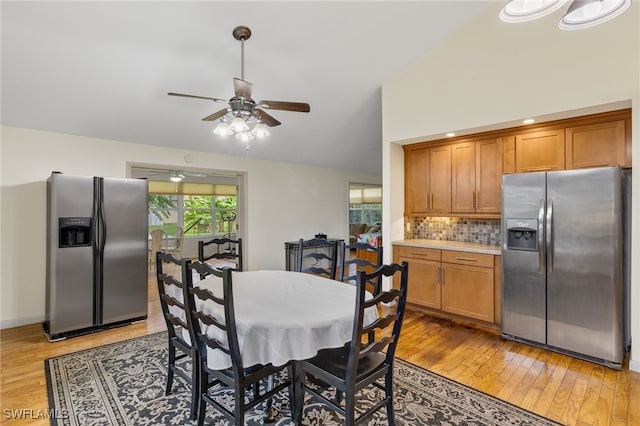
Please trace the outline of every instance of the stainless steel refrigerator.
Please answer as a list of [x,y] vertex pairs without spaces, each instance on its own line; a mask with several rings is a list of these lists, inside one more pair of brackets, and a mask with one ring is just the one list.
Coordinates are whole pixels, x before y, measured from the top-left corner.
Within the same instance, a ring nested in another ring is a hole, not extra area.
[[624,305],[623,298],[623,180],[621,168],[616,167],[505,175],[502,179],[502,334],[504,338],[522,341],[619,369],[623,360],[625,348],[623,328]]
[[45,322],[43,326],[49,340],[54,340],[140,320],[146,319],[148,298],[147,257],[148,234],[147,221],[148,186],[146,180],[133,179],[71,176],[54,172],[47,181],[47,257]]

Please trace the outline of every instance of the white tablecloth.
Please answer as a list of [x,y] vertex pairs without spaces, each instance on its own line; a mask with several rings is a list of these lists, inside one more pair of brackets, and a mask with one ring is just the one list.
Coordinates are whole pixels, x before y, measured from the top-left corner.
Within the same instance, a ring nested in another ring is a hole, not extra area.
[[[245,367],[257,364],[283,365],[292,360],[300,360],[312,358],[320,349],[340,347],[351,340],[355,307],[356,286],[308,274],[286,271],[265,271],[232,272],[232,277],[237,328],[241,353]],[[213,369],[223,369],[231,366],[230,358],[218,350],[208,349],[208,366]],[[208,289],[218,296],[222,297],[222,281],[216,277],[211,276],[193,284]],[[205,307],[197,306],[207,313],[214,314],[222,312],[218,305],[207,303]],[[370,308],[365,315],[365,325],[377,319],[376,308]],[[220,330],[210,325],[204,332],[212,337],[219,336]]]

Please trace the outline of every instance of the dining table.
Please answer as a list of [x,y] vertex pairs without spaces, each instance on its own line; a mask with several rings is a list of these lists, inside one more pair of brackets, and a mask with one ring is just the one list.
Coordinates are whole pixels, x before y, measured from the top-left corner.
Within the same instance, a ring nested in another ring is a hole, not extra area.
[[[285,365],[289,362],[313,358],[321,349],[341,347],[352,339],[356,302],[356,289],[354,285],[300,272],[273,270],[256,270],[258,271],[231,272],[237,333],[241,355],[244,366],[259,364]],[[213,369],[225,369],[231,367],[231,358],[220,351],[208,348],[208,366]],[[210,290],[216,296],[222,297],[222,278],[211,275],[194,283],[194,287]],[[197,309],[213,315],[222,315],[221,306],[211,302],[197,301]],[[202,329],[208,336],[227,340],[217,327],[210,326]],[[364,323],[368,324],[376,320],[379,314],[374,306],[365,312]]]

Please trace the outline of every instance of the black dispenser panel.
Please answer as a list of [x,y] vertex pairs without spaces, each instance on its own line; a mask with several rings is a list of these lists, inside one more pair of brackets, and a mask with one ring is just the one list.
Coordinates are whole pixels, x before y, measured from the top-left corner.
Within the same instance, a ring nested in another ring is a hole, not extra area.
[[507,248],[511,250],[538,251],[538,219],[507,219]]
[[62,248],[84,246],[89,246],[92,244],[91,233],[91,223],[92,219],[89,217],[65,217],[63,218],[59,218],[59,247]]

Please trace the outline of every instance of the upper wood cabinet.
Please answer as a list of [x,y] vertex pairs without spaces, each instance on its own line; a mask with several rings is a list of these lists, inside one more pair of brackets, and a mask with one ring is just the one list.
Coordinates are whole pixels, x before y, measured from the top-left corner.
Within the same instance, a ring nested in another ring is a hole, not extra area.
[[502,170],[502,146],[501,137],[483,140],[452,144],[452,178],[451,183],[452,213],[500,213],[500,189]]
[[566,169],[572,169],[606,166],[613,166],[617,165],[626,166],[625,120],[617,120],[615,121],[565,128],[566,148]]
[[515,169],[516,173],[543,171],[565,170],[565,141],[563,129],[556,129],[547,131],[533,132],[515,136]]
[[427,148],[413,149],[405,151],[405,213],[447,213],[451,211],[451,145],[445,145]]
[[631,167],[631,109],[609,112],[472,135],[405,146],[405,215],[446,215],[476,217],[498,217],[501,210],[501,174],[547,171],[618,165],[622,167]]

